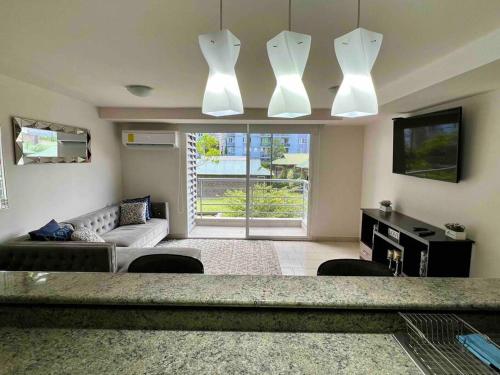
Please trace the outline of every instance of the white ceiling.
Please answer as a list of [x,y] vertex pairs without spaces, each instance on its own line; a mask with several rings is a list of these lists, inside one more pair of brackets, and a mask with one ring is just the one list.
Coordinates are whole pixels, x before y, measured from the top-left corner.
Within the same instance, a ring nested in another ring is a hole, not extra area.
[[[0,73],[8,75],[83,99],[99,106],[200,107],[208,70],[198,46],[197,34],[218,30],[219,0],[0,0]],[[446,54],[500,27],[500,0],[362,0],[361,26],[384,34],[382,49],[373,71],[376,86],[381,87]],[[245,107],[266,107],[276,83],[266,53],[265,42],[287,27],[288,0],[224,0],[224,23],[241,41],[242,45],[237,67],[237,73]],[[341,73],[333,53],[333,39],[356,27],[356,0],[293,0],[293,30],[312,35],[312,47],[304,78],[314,109],[331,107],[332,96],[327,88],[340,83]],[[130,95],[122,86],[136,83],[156,87],[153,97],[137,98]]]

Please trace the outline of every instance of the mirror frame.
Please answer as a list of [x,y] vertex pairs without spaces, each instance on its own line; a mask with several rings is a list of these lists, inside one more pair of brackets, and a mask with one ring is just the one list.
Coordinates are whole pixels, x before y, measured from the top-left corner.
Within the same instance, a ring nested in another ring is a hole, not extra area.
[[[12,116],[12,121],[14,136],[14,144],[16,164],[18,165],[35,164],[58,163],[91,163],[91,141],[90,130],[83,128],[44,121],[31,119],[16,116]],[[79,156],[65,157],[29,157],[23,154],[23,143],[20,136],[23,127],[33,128],[73,134],[86,134],[87,143],[86,144],[86,155],[84,158]]]
[[4,163],[2,146],[1,127],[0,128],[0,191],[4,191],[4,196],[3,198],[0,194],[0,210],[3,209],[7,209],[9,208],[8,201],[8,197],[6,185],[5,170]]

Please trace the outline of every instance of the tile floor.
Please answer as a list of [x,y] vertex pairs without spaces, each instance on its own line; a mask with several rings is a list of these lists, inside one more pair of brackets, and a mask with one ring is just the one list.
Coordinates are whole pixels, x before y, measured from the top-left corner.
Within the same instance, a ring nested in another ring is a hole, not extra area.
[[327,260],[333,259],[348,258],[359,259],[360,250],[360,246],[359,242],[319,242],[297,241],[274,241],[275,248],[278,255],[283,275],[310,276],[315,276],[319,265]]

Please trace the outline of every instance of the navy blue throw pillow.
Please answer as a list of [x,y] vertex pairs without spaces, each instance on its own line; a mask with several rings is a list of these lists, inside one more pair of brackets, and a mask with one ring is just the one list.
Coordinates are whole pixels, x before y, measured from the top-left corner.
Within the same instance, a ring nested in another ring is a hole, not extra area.
[[140,198],[127,199],[122,201],[122,203],[132,203],[145,202],[146,204],[146,220],[148,220],[152,218],[152,211],[151,198],[149,194],[148,196],[147,196]]
[[73,230],[68,226],[60,226],[56,221],[52,219],[51,221],[39,229],[29,233],[31,240],[40,241],[69,241],[73,232]]

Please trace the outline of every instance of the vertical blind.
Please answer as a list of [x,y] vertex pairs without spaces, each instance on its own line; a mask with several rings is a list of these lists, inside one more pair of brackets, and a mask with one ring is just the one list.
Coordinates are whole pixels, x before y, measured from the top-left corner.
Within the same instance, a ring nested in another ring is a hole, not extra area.
[[186,133],[186,151],[187,189],[187,219],[188,233],[193,229],[195,225],[196,211],[197,186],[196,163],[196,137],[194,133]]

